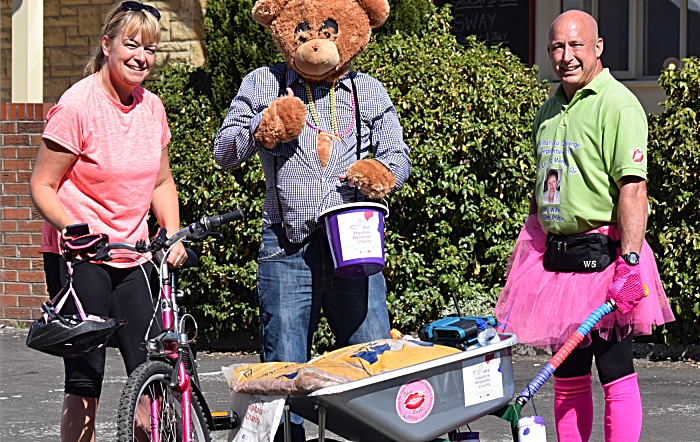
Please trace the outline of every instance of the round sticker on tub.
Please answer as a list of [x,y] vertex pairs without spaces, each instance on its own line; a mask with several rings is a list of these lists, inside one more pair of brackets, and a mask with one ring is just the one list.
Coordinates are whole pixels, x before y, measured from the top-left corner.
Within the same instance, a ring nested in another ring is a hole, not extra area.
[[402,420],[408,423],[418,423],[427,417],[433,409],[434,403],[434,394],[432,386],[426,380],[420,379],[416,379],[404,384],[399,390],[396,400],[396,407],[397,413]]

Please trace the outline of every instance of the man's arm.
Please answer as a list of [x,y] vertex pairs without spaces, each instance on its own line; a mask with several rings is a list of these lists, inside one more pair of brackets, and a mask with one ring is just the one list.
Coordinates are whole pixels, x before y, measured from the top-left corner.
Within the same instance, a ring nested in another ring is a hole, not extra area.
[[645,234],[648,214],[648,207],[646,182],[642,177],[628,176],[616,181],[620,192],[618,207],[618,218],[621,237],[621,255],[633,252],[640,254]]
[[254,102],[256,91],[261,90],[267,85],[259,85],[256,80],[260,72],[256,70],[244,78],[237,95],[232,102],[227,115],[215,138],[214,145],[214,158],[219,165],[224,168],[234,168],[238,166],[255,153],[256,147],[253,135],[262,117],[262,111],[258,112],[255,108]]
[[374,153],[374,159],[383,164],[394,176],[396,180],[395,186],[390,193],[400,190],[409,176],[412,168],[412,164],[409,154],[409,149],[404,141],[402,128],[399,121],[397,112],[387,92],[380,83],[373,80],[375,84],[370,83],[369,87],[374,86],[370,93],[376,96],[378,103],[376,107],[370,108],[375,112],[369,117],[370,125],[372,149]]

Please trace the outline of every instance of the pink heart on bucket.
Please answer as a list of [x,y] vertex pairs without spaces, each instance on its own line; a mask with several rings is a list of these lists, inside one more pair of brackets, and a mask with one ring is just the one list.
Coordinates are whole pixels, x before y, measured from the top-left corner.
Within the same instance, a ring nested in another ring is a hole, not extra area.
[[374,212],[370,211],[366,211],[365,213],[364,211],[364,216],[367,222],[371,217],[372,219]]

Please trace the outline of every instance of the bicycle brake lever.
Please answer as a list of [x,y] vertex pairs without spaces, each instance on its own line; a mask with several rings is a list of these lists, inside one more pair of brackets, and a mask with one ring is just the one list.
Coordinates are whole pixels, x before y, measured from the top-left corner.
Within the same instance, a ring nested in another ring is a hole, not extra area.
[[159,228],[154,239],[149,246],[150,251],[157,251],[162,249],[167,239],[167,233],[165,229]]

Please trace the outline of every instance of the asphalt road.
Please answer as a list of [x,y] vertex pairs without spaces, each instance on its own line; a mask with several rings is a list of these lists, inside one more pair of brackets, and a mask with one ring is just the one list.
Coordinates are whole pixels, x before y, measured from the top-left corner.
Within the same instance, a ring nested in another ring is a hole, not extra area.
[[[26,337],[24,330],[0,329],[0,441],[33,442],[59,441],[59,423],[63,392],[63,366],[59,359],[28,349],[24,344]],[[700,442],[700,367],[696,361],[652,361],[637,359],[635,363],[638,374],[644,407],[644,422],[641,441]],[[208,403],[213,410],[227,409],[229,392],[220,368],[235,362],[258,362],[258,357],[254,354],[199,352],[198,365],[204,392]],[[106,376],[97,417],[97,441],[115,440],[117,406],[126,377],[121,359],[116,349],[108,349]],[[516,393],[523,389],[548,360],[547,356],[513,356],[513,367]],[[470,424],[471,430],[480,432],[482,442],[511,442],[507,423],[493,416],[486,416]],[[556,441],[552,406],[553,396],[553,383],[550,379],[533,398],[537,413],[545,418],[548,441]],[[603,441],[602,392],[598,380],[594,379],[595,420],[592,441]],[[212,433],[212,442],[227,442],[227,432]],[[318,437],[315,425],[307,425],[307,439]],[[525,414],[536,414],[531,404],[524,409]]]

